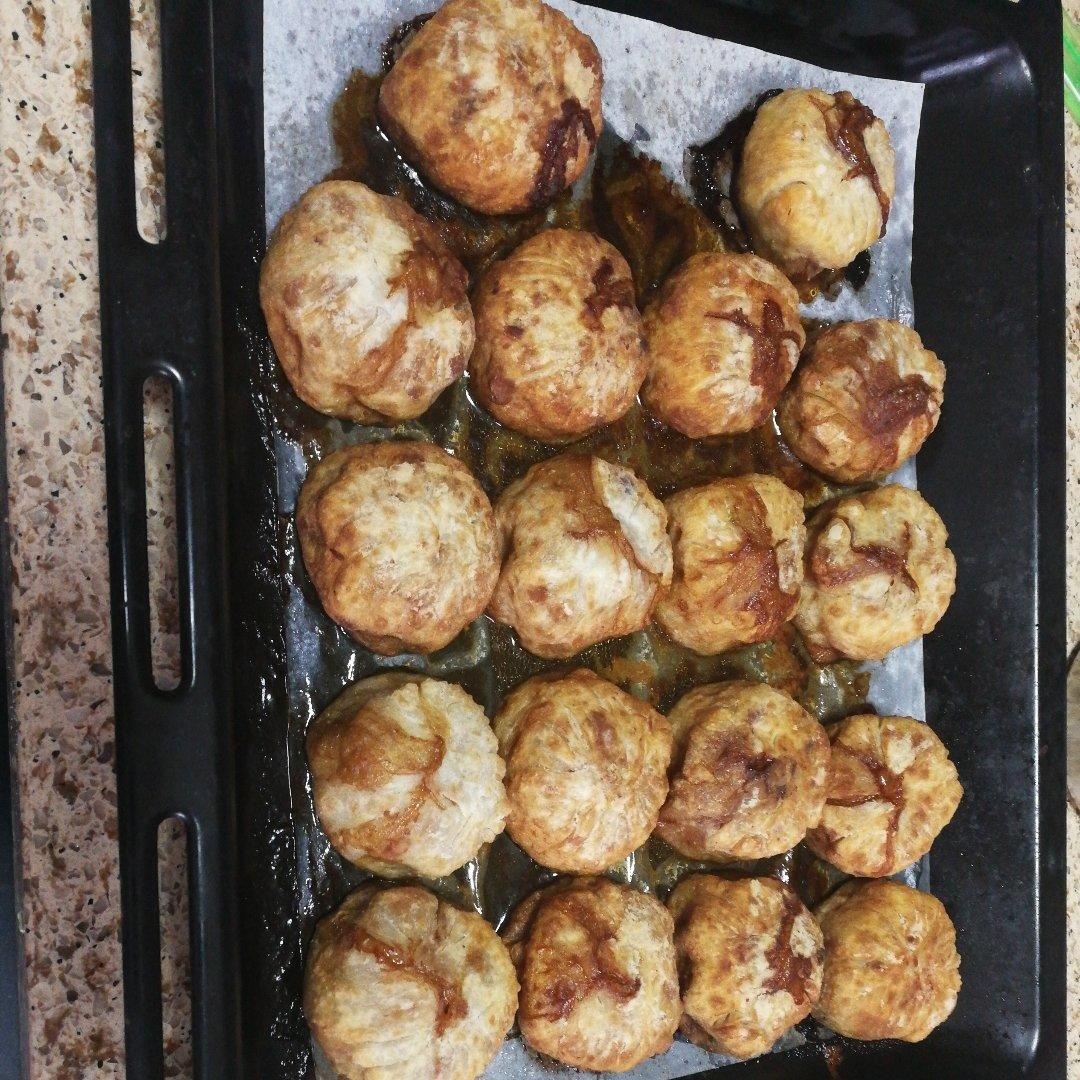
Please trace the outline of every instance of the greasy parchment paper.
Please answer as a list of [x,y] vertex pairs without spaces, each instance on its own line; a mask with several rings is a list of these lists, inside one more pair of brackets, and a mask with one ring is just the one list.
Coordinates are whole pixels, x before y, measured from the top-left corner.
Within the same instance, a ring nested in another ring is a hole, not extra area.
[[[896,153],[896,191],[885,238],[875,246],[869,280],[859,292],[846,286],[835,301],[817,300],[804,314],[833,321],[879,316],[914,322],[910,273],[914,171],[923,89],[921,85],[854,76],[564,0],[549,0],[595,40],[604,61],[604,125],[660,162],[669,177],[685,188],[684,159],[687,146],[707,141],[762,92],[775,87],[799,86],[851,91],[886,122]],[[439,6],[436,0],[323,0],[264,0],[264,112],[266,220],[268,235],[285,208],[338,164],[329,128],[330,110],[352,69],[379,70],[381,45],[399,22]],[[464,643],[436,658],[398,657],[383,662],[354,645],[325,619],[300,564],[290,520],[307,467],[304,451],[284,425],[276,434],[284,572],[289,593],[286,635],[290,716],[289,731],[295,830],[305,933],[359,878],[333,854],[315,822],[303,751],[303,735],[311,719],[350,681],[388,665],[411,667],[460,681],[491,708],[490,683],[472,671],[488,652],[484,631],[466,632]],[[914,642],[872,666],[870,703],[880,712],[925,718],[921,642]],[[624,1074],[636,1080],[662,1080],[689,1075],[727,1061],[679,1039],[667,1053]],[[515,1039],[508,1041],[484,1076],[508,1079],[588,1075],[539,1061]],[[441,890],[475,905],[482,862],[442,884]],[[357,440],[351,425],[328,422],[323,452]],[[893,479],[915,486],[915,466],[909,462]],[[804,1040],[793,1031],[776,1046],[781,1050]],[[925,885],[925,863],[917,877]]]

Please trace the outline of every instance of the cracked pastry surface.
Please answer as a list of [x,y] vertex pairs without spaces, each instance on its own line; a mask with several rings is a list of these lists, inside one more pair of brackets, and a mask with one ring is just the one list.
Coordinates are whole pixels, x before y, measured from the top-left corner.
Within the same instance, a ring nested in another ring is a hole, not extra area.
[[365,885],[348,896],[339,908],[319,922],[308,952],[303,999],[304,1014],[314,1036],[335,1070],[348,1080],[475,1080],[495,1056],[514,1020],[518,986],[512,962],[504,945],[490,925],[474,912],[459,910],[422,887]]
[[734,681],[700,686],[686,693],[668,714],[675,738],[670,789],[658,821],[657,835],[690,859],[726,861],[769,857],[792,849],[819,820],[826,795],[829,743],[824,729],[787,694],[761,683]]
[[660,420],[691,438],[745,432],[763,423],[792,375],[805,340],[796,289],[774,265],[754,255],[709,252],[694,255],[671,274],[643,315],[650,368],[641,393],[644,405]]
[[433,184],[468,206],[490,214],[520,212],[548,203],[582,173],[601,130],[602,64],[595,44],[564,15],[538,0],[448,0],[413,36],[382,83],[378,106],[380,120],[405,157],[413,161]]
[[802,591],[794,622],[815,662],[827,663],[840,657],[864,660],[881,660],[889,651],[931,631],[944,614],[955,589],[956,562],[946,544],[947,531],[939,516],[917,492],[893,483],[840,499],[821,508],[808,523]]
[[590,1070],[622,1072],[670,1046],[681,1012],[671,916],[659,901],[630,887],[602,878],[563,879],[527,897],[512,913],[503,932],[521,982],[518,1021],[523,1038],[534,1049],[568,1065]]
[[313,722],[306,739],[315,807],[322,827],[336,850],[352,863],[387,878],[410,874],[433,879],[456,871],[502,831],[508,805],[502,782],[505,767],[485,712],[460,686],[420,675],[394,671],[362,680],[345,689]]
[[419,416],[464,369],[475,338],[466,271],[445,246],[434,228],[401,199],[380,195],[354,181],[328,181],[311,188],[283,216],[270,241],[260,274],[260,298],[270,336],[282,367],[298,397],[320,412],[364,423],[390,423]]
[[506,826],[510,835],[536,862],[565,873],[597,873],[620,861],[649,838],[667,792],[667,774],[672,742],[670,725],[658,711],[585,668],[565,674],[537,675],[511,691],[494,720],[494,730],[507,765],[505,782],[510,808]]
[[359,642],[378,653],[431,652],[443,647],[484,610],[497,580],[499,569],[499,540],[490,502],[466,466],[439,447],[425,442],[391,441],[350,446],[329,455],[315,466],[304,481],[297,504],[297,530],[305,565],[327,614]]
[[708,1050],[746,1059],[767,1052],[783,1033],[808,1015],[822,988],[823,936],[815,920],[789,886],[769,876],[729,880],[706,874],[695,874],[681,881],[666,902],[675,922],[675,942],[682,989],[683,1013],[680,1029],[687,1038]]
[[524,648],[540,657],[566,658],[601,640],[631,633],[647,624],[660,591],[670,583],[672,572],[671,546],[666,533],[667,516],[663,506],[631,470],[586,454],[565,454],[537,464],[499,496],[494,509],[504,544],[504,563],[487,613],[515,630]]
[[923,856],[955,813],[964,792],[943,743],[927,725],[907,716],[854,715],[830,726],[831,756],[828,794],[820,823],[808,832],[805,843],[816,854],[845,873],[858,877],[890,877]]
[[655,619],[675,641],[702,654],[716,654],[742,644],[770,640],[795,613],[802,581],[805,534],[802,496],[771,475],[754,474],[724,479],[678,493],[666,501],[674,561],[673,584],[657,604]]
[[795,279],[807,279],[823,269],[841,269],[884,235],[895,186],[895,157],[884,122],[846,90],[833,95],[817,89],[789,89],[761,104],[743,146],[735,183],[736,201],[756,252],[773,261]]
[[913,1042],[922,1040],[952,1013],[961,984],[954,927],[942,903],[933,896],[889,880],[850,881],[839,888],[814,910],[825,939],[825,959],[821,994],[811,1013],[816,1020],[842,1035],[861,1040],[896,1039]]
[[915,330],[889,319],[872,319],[826,328],[808,344],[801,363],[777,407],[777,422],[786,443],[799,458],[831,479],[846,483],[868,480],[889,473],[917,452],[939,422],[946,370],[936,354],[925,348]]
[[641,325],[629,266],[616,248],[592,233],[552,228],[530,238],[485,273],[474,295],[477,341],[469,363],[470,386],[483,406],[502,424],[541,441],[560,442],[577,438],[621,417],[634,402],[646,370]]

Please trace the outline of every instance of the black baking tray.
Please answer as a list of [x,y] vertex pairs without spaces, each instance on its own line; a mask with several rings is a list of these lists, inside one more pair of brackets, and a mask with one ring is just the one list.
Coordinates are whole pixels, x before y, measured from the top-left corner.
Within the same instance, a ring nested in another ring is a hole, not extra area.
[[[94,0],[92,11],[115,670],[128,1075],[154,1080],[163,1075],[156,875],[156,824],[178,813],[189,825],[195,1072],[201,1079],[299,1080],[309,1067],[307,1034],[299,1008],[302,954],[289,797],[280,541],[270,416],[260,388],[272,359],[258,303],[257,272],[264,245],[261,3],[232,0],[161,0],[168,237],[155,247],[137,237],[132,174],[130,59],[126,1]],[[1060,6],[1043,0],[722,2],[628,0],[600,5],[848,72],[926,82],[916,177],[913,279],[918,329],[947,362],[950,407],[919,461],[920,486],[948,524],[960,574],[957,599],[925,647],[927,714],[954,757],[968,794],[955,820],[934,845],[932,886],[956,921],[964,985],[954,1016],[922,1044],[844,1043],[839,1061],[812,1046],[715,1072],[730,1078],[1057,1078],[1065,1076],[1064,311],[1063,109]],[[141,388],[151,373],[171,379],[175,399],[183,677],[176,691],[157,691],[149,672]]]

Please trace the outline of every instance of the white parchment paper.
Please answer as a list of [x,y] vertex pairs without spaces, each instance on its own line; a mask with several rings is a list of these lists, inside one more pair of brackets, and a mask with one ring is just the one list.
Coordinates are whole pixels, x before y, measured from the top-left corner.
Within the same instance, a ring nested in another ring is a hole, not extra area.
[[[565,0],[549,0],[595,40],[604,62],[604,124],[660,162],[668,176],[684,187],[685,148],[708,140],[761,93],[774,87],[819,87],[828,91],[850,90],[886,123],[896,152],[896,190],[885,238],[875,246],[869,280],[858,293],[846,286],[836,301],[817,300],[804,314],[833,321],[881,316],[913,324],[910,264],[916,149],[923,93],[922,85],[854,76]],[[305,189],[320,180],[338,163],[329,128],[330,109],[352,69],[379,70],[381,45],[399,22],[437,7],[437,0],[264,0],[264,112],[266,209],[268,230]],[[872,665],[871,703],[882,713],[897,713],[925,719],[921,641],[894,651],[883,664]],[[624,1074],[632,1080],[659,1080],[687,1076],[727,1061],[680,1040],[665,1054]],[[517,1080],[592,1075],[539,1062],[516,1039],[507,1042],[484,1076]],[[909,462],[893,479],[915,487],[915,465]],[[777,1048],[793,1045],[800,1037],[788,1035]],[[293,493],[283,493],[286,510]]]

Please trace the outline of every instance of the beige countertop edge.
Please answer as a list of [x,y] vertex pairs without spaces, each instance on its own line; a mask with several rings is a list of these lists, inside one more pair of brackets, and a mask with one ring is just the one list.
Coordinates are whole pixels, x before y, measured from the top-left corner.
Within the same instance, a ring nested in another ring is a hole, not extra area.
[[[13,585],[17,787],[22,823],[21,851],[31,1077],[63,1080],[124,1075],[119,925],[104,470],[103,465],[88,3],[72,0],[0,0],[0,49],[4,49],[0,151],[5,159],[0,179],[0,291]],[[1080,203],[1080,129],[1067,123],[1068,184],[1068,642],[1080,641]],[[1080,816],[1069,812],[1069,1078],[1080,1080]],[[183,1014],[166,1018],[170,1075],[185,1075],[191,1066]],[[183,920],[178,859],[170,846],[163,867],[165,913],[174,921]],[[137,91],[149,109],[145,66],[135,53]],[[165,972],[169,990],[182,978],[182,958]],[[135,0],[136,18],[144,18],[151,0]],[[162,433],[151,425],[147,434],[156,444]],[[1080,0],[1066,4],[1080,15]],[[169,596],[157,597],[167,612]]]

